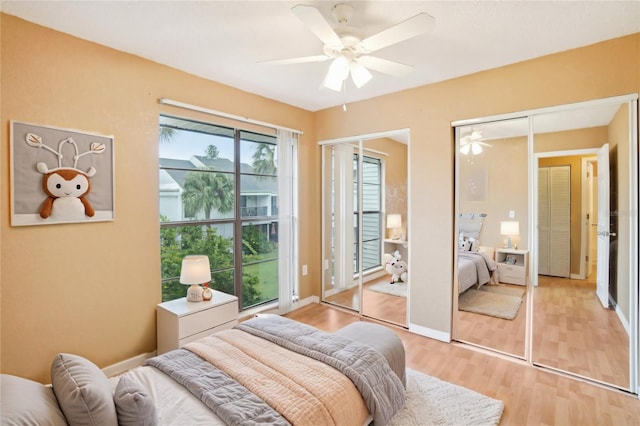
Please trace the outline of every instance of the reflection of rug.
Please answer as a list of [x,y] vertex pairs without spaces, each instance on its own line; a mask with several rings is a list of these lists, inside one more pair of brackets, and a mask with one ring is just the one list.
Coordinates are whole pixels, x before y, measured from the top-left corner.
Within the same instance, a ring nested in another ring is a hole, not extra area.
[[370,286],[366,287],[366,289],[371,291],[389,294],[394,296],[407,297],[407,283],[399,283],[391,284],[387,282],[380,282],[382,283],[377,283]]
[[500,421],[505,406],[502,401],[490,398],[469,389],[440,380],[407,368],[407,385],[405,405],[390,421],[389,426],[449,425],[497,425]]
[[459,310],[481,314],[505,319],[512,320],[516,317],[522,302],[522,297],[524,293],[524,289],[495,285],[485,285],[479,290],[471,288],[460,295],[458,303]]

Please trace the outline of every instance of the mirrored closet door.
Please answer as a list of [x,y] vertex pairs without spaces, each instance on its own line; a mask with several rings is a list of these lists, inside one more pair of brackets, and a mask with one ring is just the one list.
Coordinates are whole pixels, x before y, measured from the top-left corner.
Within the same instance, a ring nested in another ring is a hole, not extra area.
[[[638,388],[638,119],[637,94],[454,123],[456,138],[456,266],[454,287],[460,292],[454,298],[454,339],[525,359],[532,364],[635,393]],[[524,300],[513,320],[495,319],[492,314],[469,312],[467,292],[496,292],[503,286],[514,288],[525,274]],[[472,283],[468,289],[463,265],[471,252],[476,251],[490,257],[497,266],[486,284]],[[525,316],[522,325],[517,326],[521,313]],[[505,155],[493,159],[498,149]],[[502,138],[494,137],[502,128]]]
[[407,194],[408,179],[407,171],[408,131],[397,131],[327,142],[322,142],[323,196],[323,301],[352,310],[367,316],[403,326],[407,325],[408,269],[409,244],[407,240],[408,207]]
[[533,137],[534,175],[538,179],[533,199],[537,214],[537,261],[534,265],[532,360],[535,364],[571,373],[629,391],[635,363],[631,358],[635,316],[637,325],[637,311],[630,298],[633,293],[637,301],[637,259],[631,253],[637,254],[637,183],[637,143],[633,134],[637,115],[634,103],[626,101],[604,101],[536,115],[532,119],[534,133]]
[[523,358],[525,354],[526,296],[528,281],[529,246],[528,231],[528,136],[528,120],[523,118],[456,127],[457,198],[458,222],[456,268],[458,298],[454,297],[454,319],[456,340],[465,342]]

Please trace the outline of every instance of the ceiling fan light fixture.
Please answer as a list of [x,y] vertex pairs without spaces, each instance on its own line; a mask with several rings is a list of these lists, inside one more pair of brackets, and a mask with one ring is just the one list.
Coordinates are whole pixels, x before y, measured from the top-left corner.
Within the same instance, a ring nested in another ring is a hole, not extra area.
[[473,155],[477,155],[482,153],[483,149],[481,145],[477,143],[471,143],[471,150]]
[[464,155],[468,155],[470,151],[471,147],[470,144],[465,144],[460,147],[460,152]]
[[341,55],[334,59],[329,68],[329,74],[333,75],[337,79],[345,80],[349,75],[350,68],[351,62],[345,55]]
[[342,87],[344,80],[340,78],[338,78],[330,72],[328,72],[322,84],[325,87],[329,89],[338,92],[342,91]]
[[357,88],[361,88],[371,80],[373,76],[365,67],[355,61],[351,63],[350,70],[352,79],[354,83]]

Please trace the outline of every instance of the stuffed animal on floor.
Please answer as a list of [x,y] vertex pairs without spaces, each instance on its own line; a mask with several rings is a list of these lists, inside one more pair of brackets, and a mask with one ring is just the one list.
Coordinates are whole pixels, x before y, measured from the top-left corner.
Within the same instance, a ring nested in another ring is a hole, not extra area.
[[406,262],[402,261],[399,252],[396,250],[393,255],[389,254],[384,254],[383,258],[383,262],[385,265],[385,271],[391,275],[391,284],[399,282],[407,282],[408,277],[407,266]]

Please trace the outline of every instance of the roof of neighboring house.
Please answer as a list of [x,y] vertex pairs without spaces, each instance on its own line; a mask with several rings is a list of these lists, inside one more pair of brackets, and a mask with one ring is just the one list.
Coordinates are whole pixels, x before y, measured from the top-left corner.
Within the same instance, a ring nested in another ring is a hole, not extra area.
[[[198,169],[197,163],[201,163],[207,168],[217,171],[233,173],[234,169],[233,163],[231,160],[220,158],[213,159],[202,156],[195,156],[190,160],[185,160],[162,158],[159,159],[159,164],[170,177],[182,188],[186,179],[187,174]],[[259,176],[249,175],[245,175],[241,176],[242,193],[261,194],[273,194],[277,193],[277,180],[269,178],[264,179]],[[253,170],[251,166],[245,163],[240,163],[241,173],[252,173]]]

